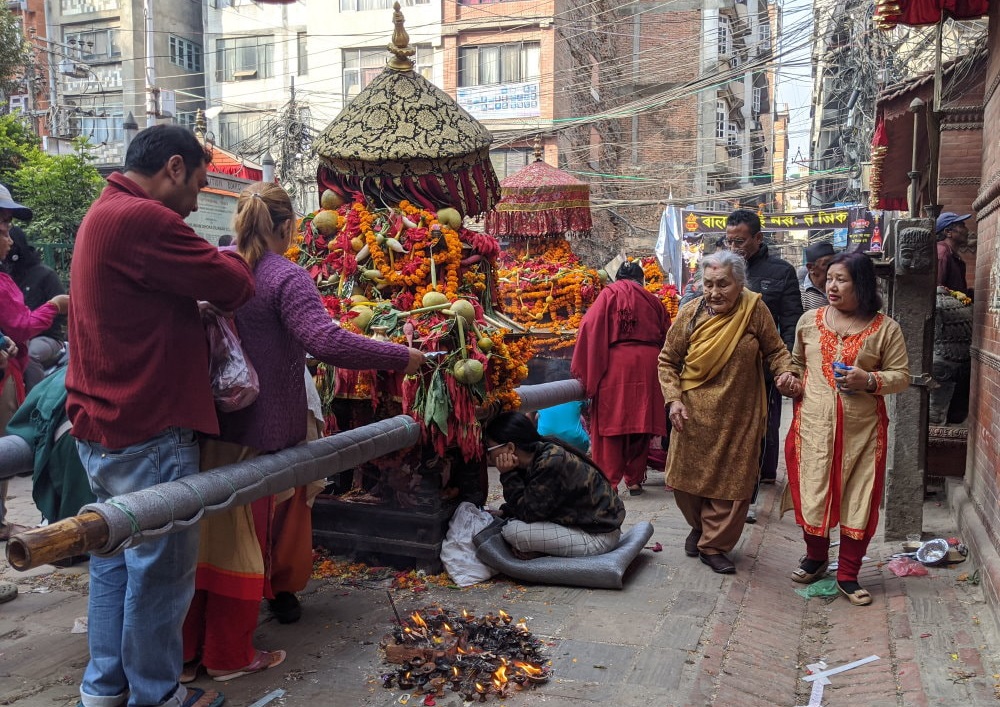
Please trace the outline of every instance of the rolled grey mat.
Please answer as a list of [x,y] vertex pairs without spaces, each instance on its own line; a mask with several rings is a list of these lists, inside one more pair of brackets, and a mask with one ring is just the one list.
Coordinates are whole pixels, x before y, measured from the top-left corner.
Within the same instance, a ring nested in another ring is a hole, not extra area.
[[473,539],[478,548],[476,555],[481,562],[513,578],[544,584],[553,584],[591,588],[622,589],[624,574],[652,536],[654,529],[650,523],[643,521],[633,526],[623,533],[617,546],[609,552],[599,555],[572,558],[548,556],[527,560],[518,559],[501,535],[503,523],[493,523]]

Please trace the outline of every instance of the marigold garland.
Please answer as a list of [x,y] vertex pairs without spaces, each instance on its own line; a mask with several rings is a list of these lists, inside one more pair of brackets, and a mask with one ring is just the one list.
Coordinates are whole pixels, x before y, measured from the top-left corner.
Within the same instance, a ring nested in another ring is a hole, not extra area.
[[504,313],[514,321],[527,327],[541,327],[546,329],[560,349],[575,344],[575,333],[587,308],[593,303],[602,286],[602,281],[597,271],[583,266],[565,239],[555,238],[543,242],[533,241],[513,245],[502,254],[497,274],[500,297]]
[[[328,313],[345,328],[364,333],[374,324],[386,327],[390,340],[417,345],[426,351],[441,350],[450,352],[439,373],[449,402],[447,431],[423,418],[427,392],[420,393],[430,380],[430,373],[403,381],[401,389],[385,390],[371,371],[352,372],[322,368],[324,412],[328,414],[334,398],[371,399],[374,408],[382,395],[401,396],[404,410],[414,415],[424,428],[425,440],[442,456],[450,448],[459,448],[467,460],[482,455],[481,432],[476,416],[477,404],[515,410],[520,404],[512,389],[527,376],[527,361],[533,353],[529,342],[507,343],[504,331],[490,328],[478,299],[489,292],[489,266],[501,251],[494,237],[461,228],[457,230],[439,222],[436,214],[404,201],[396,208],[373,209],[361,201],[338,207],[335,219],[324,217],[323,229],[335,222],[336,230],[325,236],[312,225],[320,210],[300,220],[298,238],[285,254],[308,270],[319,288]],[[461,298],[473,304],[476,314],[474,324],[465,327],[466,351],[461,352],[455,318],[433,310],[408,317],[406,313],[420,305],[425,294],[431,290],[443,293],[451,303]],[[481,361],[486,375],[479,387],[459,382],[450,370],[454,363],[467,357]],[[481,336],[489,339],[493,346],[485,353],[476,346]]]
[[664,274],[655,257],[647,257],[640,260],[645,278],[645,289],[662,301],[671,319],[675,319],[679,308],[679,294],[676,286],[664,282]]

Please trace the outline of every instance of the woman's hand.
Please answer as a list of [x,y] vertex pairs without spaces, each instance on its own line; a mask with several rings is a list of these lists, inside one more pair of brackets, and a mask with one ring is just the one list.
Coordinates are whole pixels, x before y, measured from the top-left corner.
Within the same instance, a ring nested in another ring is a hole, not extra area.
[[871,385],[873,377],[867,371],[855,366],[845,366],[835,373],[835,378],[838,389],[842,391],[861,392],[861,391],[870,392],[875,388]]
[[414,348],[409,348],[408,351],[409,357],[407,366],[404,371],[405,375],[413,375],[420,371],[423,365],[426,361],[426,358],[423,352]]
[[68,311],[70,299],[68,294],[59,294],[48,301],[55,306],[60,314],[66,314]]
[[495,465],[501,475],[502,474],[512,471],[518,467],[518,458],[514,451],[504,450],[497,453],[494,460]]
[[684,425],[684,421],[688,420],[689,416],[685,405],[679,401],[675,401],[670,404],[668,416],[674,429],[683,433]]
[[802,384],[796,376],[790,372],[786,372],[779,375],[775,380],[775,386],[781,395],[792,398],[799,397],[802,393]]

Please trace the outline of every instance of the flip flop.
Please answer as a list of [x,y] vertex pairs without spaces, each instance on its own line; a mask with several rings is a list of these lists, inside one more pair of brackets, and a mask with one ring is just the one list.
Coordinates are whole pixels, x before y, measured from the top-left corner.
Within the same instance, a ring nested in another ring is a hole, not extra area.
[[224,682],[232,680],[248,675],[260,672],[279,665],[286,659],[286,654],[285,650],[269,651],[256,650],[254,660],[246,667],[233,671],[225,672],[209,670],[207,672],[215,681]]
[[225,701],[225,694],[213,690],[209,691],[199,688],[187,688],[187,695],[182,707],[221,707]]

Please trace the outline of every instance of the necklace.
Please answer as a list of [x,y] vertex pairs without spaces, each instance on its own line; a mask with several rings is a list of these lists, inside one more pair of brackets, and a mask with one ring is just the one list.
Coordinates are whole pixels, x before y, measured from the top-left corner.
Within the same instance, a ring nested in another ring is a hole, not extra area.
[[832,312],[837,312],[838,316],[841,316],[839,311],[832,307],[829,307],[827,311],[827,318],[830,328],[842,339],[846,339],[854,333],[858,323],[856,316],[852,315],[848,320],[847,324],[849,325],[845,331],[843,332],[834,324]]

